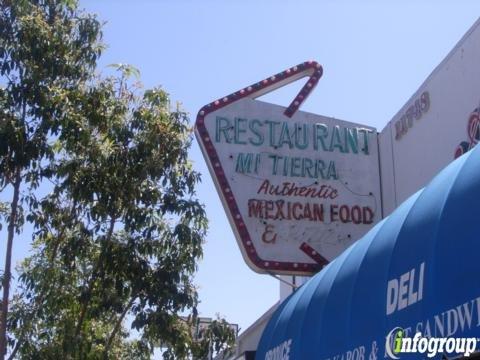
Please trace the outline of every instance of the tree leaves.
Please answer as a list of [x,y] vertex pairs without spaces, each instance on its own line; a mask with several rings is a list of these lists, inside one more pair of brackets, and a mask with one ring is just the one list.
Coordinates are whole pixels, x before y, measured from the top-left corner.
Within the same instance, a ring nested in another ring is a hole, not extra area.
[[[157,344],[168,347],[164,357],[186,358],[193,356],[199,344],[179,314],[194,310],[199,300],[192,279],[200,256],[208,224],[204,208],[196,197],[195,189],[201,177],[189,163],[188,151],[192,141],[192,133],[186,112],[179,108],[172,109],[168,93],[159,87],[142,91],[138,83],[140,72],[128,64],[113,64],[118,72],[108,78],[94,75],[96,62],[104,47],[101,41],[101,26],[96,17],[79,11],[75,0],[19,0],[0,3],[0,73],[4,87],[0,89],[0,187],[12,186],[20,180],[23,192],[12,204],[0,206],[0,218],[4,224],[13,218],[12,231],[19,232],[25,219],[33,224],[33,250],[19,268],[19,287],[14,297],[8,319],[10,352],[15,358],[76,359],[127,359],[148,358]],[[215,329],[210,333],[224,343],[232,341]],[[137,330],[135,340],[131,339],[130,328]]]

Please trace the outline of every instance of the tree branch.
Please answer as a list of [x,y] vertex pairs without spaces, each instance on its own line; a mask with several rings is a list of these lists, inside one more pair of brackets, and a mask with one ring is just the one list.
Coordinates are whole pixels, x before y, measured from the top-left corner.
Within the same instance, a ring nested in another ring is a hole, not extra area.
[[[104,251],[105,247],[103,247],[96,264],[92,272],[92,276],[87,286],[86,296],[82,301],[82,305],[80,313],[79,318],[75,331],[75,339],[77,339],[80,335],[82,325],[85,317],[89,302],[90,302],[94,286],[99,274],[99,271],[101,271],[103,264]],[[110,220],[110,224],[105,241],[105,243],[109,243],[111,239],[113,232],[116,218],[113,215]]]
[[104,360],[108,360],[108,353],[111,347],[113,341],[120,328],[124,318],[130,309],[134,302],[137,297],[135,293],[131,298],[129,302],[125,307],[122,313],[118,319],[106,343],[104,351]]
[[[49,295],[49,294],[55,287],[55,283],[52,283],[48,291],[47,288],[43,288],[42,291],[35,301],[34,307],[31,312],[27,317],[28,321],[32,320],[35,316],[38,308]],[[54,245],[51,257],[50,258],[50,263],[47,269],[47,274],[52,270],[54,266],[54,262],[57,256],[58,249],[61,241],[62,240],[66,230],[66,227],[62,227],[60,231],[57,235],[57,240]],[[22,333],[15,345],[13,350],[7,360],[13,360],[20,347],[24,343],[25,339],[25,333]],[[78,202],[74,201],[71,208],[70,216],[73,217],[76,209],[76,203]]]

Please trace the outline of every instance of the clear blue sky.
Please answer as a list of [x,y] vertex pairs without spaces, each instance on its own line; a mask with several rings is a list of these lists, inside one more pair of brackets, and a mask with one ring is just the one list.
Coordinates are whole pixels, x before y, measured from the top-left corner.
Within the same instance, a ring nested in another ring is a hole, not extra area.
[[[324,65],[324,75],[315,91],[303,106],[302,110],[374,126],[381,130],[480,15],[480,1],[453,0],[449,1],[326,1],[250,1],[136,0],[80,0],[80,5],[90,12],[96,12],[105,23],[104,40],[109,46],[100,62],[99,70],[112,63],[129,63],[140,69],[145,88],[161,85],[191,113],[192,123],[199,108],[209,102],[303,61],[313,59]],[[210,221],[210,229],[196,281],[200,288],[201,316],[213,316],[217,311],[244,329],[279,299],[279,283],[270,277],[252,272],[243,260],[199,149],[195,142],[191,153],[196,169],[203,174],[203,182],[197,192],[206,206]],[[268,96],[266,100],[287,106],[301,83]],[[22,258],[28,250],[28,236],[14,244],[16,260]],[[6,246],[2,240],[2,264]],[[3,240],[6,236],[4,228],[0,233]]]

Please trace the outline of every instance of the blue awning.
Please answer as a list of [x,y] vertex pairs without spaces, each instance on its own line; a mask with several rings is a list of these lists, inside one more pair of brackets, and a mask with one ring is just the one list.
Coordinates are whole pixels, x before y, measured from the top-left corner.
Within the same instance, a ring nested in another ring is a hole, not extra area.
[[[419,330],[424,336],[445,337],[480,337],[480,146],[450,164],[424,188],[412,196],[381,222],[283,302],[272,317],[263,334],[258,347],[256,360],[296,359],[328,359],[332,360],[383,359],[385,355],[385,340],[388,333],[396,327],[404,328],[410,338]],[[417,354],[414,358],[425,358]]]

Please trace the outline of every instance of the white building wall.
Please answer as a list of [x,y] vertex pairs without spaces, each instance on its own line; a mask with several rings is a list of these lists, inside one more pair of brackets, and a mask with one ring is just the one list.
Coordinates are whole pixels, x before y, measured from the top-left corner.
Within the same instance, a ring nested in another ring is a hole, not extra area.
[[380,169],[382,201],[382,209],[383,217],[389,214],[395,209],[396,201],[395,183],[394,179],[393,154],[392,133],[391,124],[389,123],[378,136]]
[[[480,18],[433,72],[381,132],[380,137],[380,153],[384,210],[384,216],[387,215],[409,196],[424,186],[443,168],[454,159],[455,150],[461,142],[470,140],[467,131],[468,120],[473,111],[480,106]],[[397,139],[397,127],[403,116],[408,113],[409,109],[426,91],[429,95],[430,103],[429,109],[418,120],[414,119],[407,128],[408,131]]]
[[[273,314],[281,302],[278,302],[268,310],[249,327],[240,334],[237,339],[234,351],[228,358],[228,360],[239,360],[245,358],[244,354],[251,351],[256,351],[259,342],[262,334],[270,319]],[[224,357],[220,355],[219,359],[223,359]]]

